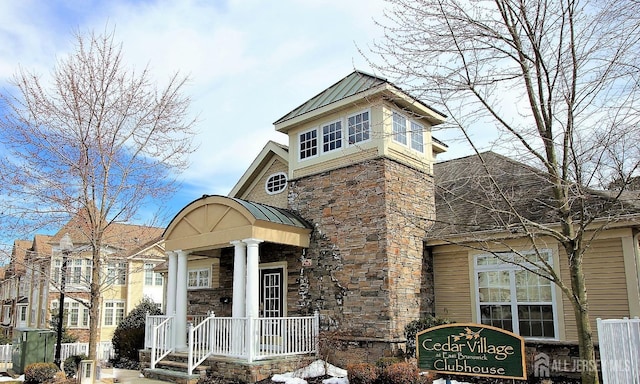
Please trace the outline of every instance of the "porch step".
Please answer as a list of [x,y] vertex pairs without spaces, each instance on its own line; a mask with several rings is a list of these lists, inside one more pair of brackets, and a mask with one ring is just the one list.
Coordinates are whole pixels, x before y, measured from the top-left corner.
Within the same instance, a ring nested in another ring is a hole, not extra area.
[[[156,364],[157,368],[175,371],[186,373],[188,369],[188,363],[184,361],[172,360],[167,359],[163,359]],[[209,367],[204,365],[200,365],[194,368],[194,374],[197,374],[199,376],[204,376]]]
[[182,372],[168,369],[158,368],[150,369],[152,368],[147,368],[143,370],[143,372],[145,378],[153,379],[180,384],[196,384],[201,377],[200,374],[187,375],[186,370]]

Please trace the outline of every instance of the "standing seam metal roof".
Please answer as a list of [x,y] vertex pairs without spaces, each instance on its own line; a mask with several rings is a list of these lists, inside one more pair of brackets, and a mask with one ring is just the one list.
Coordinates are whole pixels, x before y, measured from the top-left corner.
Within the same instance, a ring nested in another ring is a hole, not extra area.
[[387,80],[359,71],[355,71],[339,81],[276,121],[274,124],[277,124],[304,114],[308,112],[325,106],[340,100],[382,85],[388,83]]
[[305,220],[293,212],[284,209],[248,201],[235,198],[230,198],[245,207],[256,219],[261,220],[298,227],[301,228],[312,229],[312,226]]

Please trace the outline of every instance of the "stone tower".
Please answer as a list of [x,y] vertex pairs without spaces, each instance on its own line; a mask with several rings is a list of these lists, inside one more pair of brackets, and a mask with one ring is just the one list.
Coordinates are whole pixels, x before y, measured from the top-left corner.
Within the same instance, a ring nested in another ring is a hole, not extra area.
[[374,362],[380,357],[394,354],[404,346],[404,325],[433,311],[433,294],[430,258],[423,245],[425,233],[435,217],[433,171],[435,155],[446,150],[446,146],[431,137],[431,127],[443,122],[445,116],[410,96],[384,79],[356,71],[309,100],[274,123],[276,130],[289,135],[289,183],[288,206],[314,224],[311,245],[303,256],[299,287],[299,306],[310,312],[320,310],[324,342],[341,346],[334,351],[336,362],[360,361],[364,359]]

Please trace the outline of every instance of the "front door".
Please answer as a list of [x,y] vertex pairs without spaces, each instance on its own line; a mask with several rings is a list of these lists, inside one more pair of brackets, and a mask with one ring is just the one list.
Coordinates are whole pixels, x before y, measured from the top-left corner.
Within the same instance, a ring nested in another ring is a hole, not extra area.
[[284,317],[284,286],[285,284],[283,267],[278,268],[266,268],[260,269],[260,278],[261,282],[260,287],[260,295],[261,317]]

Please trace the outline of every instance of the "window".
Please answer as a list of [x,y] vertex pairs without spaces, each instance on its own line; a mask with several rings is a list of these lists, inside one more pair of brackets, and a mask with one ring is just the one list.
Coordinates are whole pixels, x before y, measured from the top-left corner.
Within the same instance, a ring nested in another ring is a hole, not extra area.
[[[475,269],[477,289],[477,307],[481,323],[494,326],[511,331],[524,337],[545,338],[555,338],[557,334],[555,319],[555,305],[554,292],[551,281],[531,271],[539,270],[543,274],[536,264],[536,255],[530,254],[524,256],[513,254],[502,254],[498,257],[494,255],[480,255],[475,257]],[[546,262],[551,263],[551,256],[550,251],[540,254],[547,258]],[[521,265],[525,265],[530,271],[524,269]]]
[[412,121],[411,123],[411,148],[421,153],[425,152],[424,151],[424,128],[423,126]]
[[287,177],[285,173],[281,172],[269,176],[265,184],[265,189],[267,193],[271,195],[276,194],[282,192],[286,188],[287,184]]
[[163,283],[163,279],[161,274],[154,271],[155,264],[151,263],[145,263],[144,267],[145,271],[144,278],[144,284],[147,286],[154,286],[152,285],[161,286]]
[[[71,299],[66,299],[64,305],[64,315],[66,319],[63,323],[67,328],[86,328],[89,324],[89,310],[79,302]],[[51,315],[57,319],[58,315],[58,300],[51,302]]]
[[361,142],[366,141],[370,139],[370,127],[369,112],[365,111],[355,115],[348,117],[348,140],[349,144],[355,144]]
[[300,154],[300,160],[310,158],[316,156],[318,153],[318,147],[317,132],[315,129],[299,134]]
[[124,316],[125,306],[125,302],[121,301],[105,301],[104,322],[104,326],[116,326],[123,320]]
[[107,278],[109,283],[116,285],[124,285],[126,282],[126,270],[127,264],[123,262],[109,262],[107,265]]
[[207,267],[206,269],[197,269],[188,271],[188,288],[209,288],[210,284],[210,271]]
[[393,112],[393,137],[394,141],[398,142],[405,145],[407,144],[407,121],[405,117],[401,115],[396,112]]
[[341,121],[337,121],[332,123],[322,126],[322,134],[323,152],[329,152],[338,149],[342,148],[342,125]]
[[73,265],[71,269],[71,275],[69,281],[72,284],[80,284],[82,281],[82,275],[83,259],[74,259],[73,261]]

